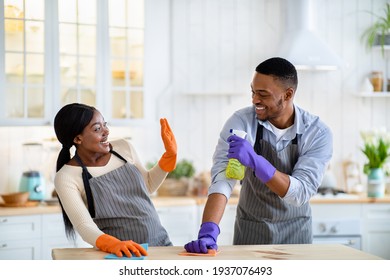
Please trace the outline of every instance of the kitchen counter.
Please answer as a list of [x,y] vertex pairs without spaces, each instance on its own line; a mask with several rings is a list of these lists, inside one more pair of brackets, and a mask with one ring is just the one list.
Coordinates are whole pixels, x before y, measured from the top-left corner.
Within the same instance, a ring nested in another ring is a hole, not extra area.
[[[321,204],[344,203],[349,203],[353,204],[360,203],[374,203],[378,204],[385,203],[390,203],[390,196],[386,196],[382,198],[369,198],[364,195],[351,195],[347,197],[333,197],[317,195],[311,199],[310,204]],[[60,205],[46,205],[43,203],[37,206],[27,207],[0,207],[0,216],[32,215],[39,214],[61,213]],[[192,197],[184,196],[182,197],[151,197],[155,207],[187,206],[190,205],[203,205],[207,202],[207,197]],[[237,204],[239,198],[236,196],[229,199],[228,204],[233,205]]]
[[[343,245],[333,244],[291,244],[289,245],[256,245],[222,246],[219,247],[220,252],[215,256],[181,256],[178,254],[184,251],[183,246],[155,247],[149,247],[146,260],[202,260],[229,260],[239,260],[243,259],[252,260],[332,260],[380,260],[381,258]],[[98,250],[93,248],[67,248],[63,249],[52,249],[52,256],[54,260],[103,260],[107,253]]]

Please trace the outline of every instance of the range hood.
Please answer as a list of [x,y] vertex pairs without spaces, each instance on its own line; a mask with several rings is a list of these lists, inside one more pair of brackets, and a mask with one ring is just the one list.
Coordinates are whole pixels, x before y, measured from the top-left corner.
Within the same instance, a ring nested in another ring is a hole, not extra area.
[[324,40],[323,40],[315,33],[314,22],[315,15],[313,7],[313,0],[282,0],[282,9],[287,9],[281,14],[286,14],[286,24],[285,35],[282,40],[280,50],[279,48],[278,56],[285,58],[295,65],[298,70],[338,70],[342,65],[342,60],[331,49]]

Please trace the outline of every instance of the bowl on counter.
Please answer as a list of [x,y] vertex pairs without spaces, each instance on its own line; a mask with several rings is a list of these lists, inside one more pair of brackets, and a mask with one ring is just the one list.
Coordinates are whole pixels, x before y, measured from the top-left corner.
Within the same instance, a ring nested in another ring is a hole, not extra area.
[[7,206],[21,206],[25,205],[28,201],[29,197],[29,192],[13,192],[15,193],[2,194],[1,197],[4,202],[4,205]]

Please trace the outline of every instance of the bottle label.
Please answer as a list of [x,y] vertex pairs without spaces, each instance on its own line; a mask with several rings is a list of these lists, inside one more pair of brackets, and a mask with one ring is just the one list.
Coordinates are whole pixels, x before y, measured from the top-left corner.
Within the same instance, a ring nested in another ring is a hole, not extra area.
[[232,179],[242,180],[244,178],[245,172],[245,166],[244,166],[236,159],[229,159],[229,161],[226,170],[226,177]]

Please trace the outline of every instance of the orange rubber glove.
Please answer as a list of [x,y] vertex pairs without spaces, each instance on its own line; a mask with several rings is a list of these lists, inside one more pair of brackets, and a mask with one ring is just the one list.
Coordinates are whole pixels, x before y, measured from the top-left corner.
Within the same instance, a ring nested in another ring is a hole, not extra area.
[[173,133],[169,125],[167,120],[165,118],[161,118],[163,119],[160,119],[161,129],[161,135],[164,145],[166,151],[164,153],[159,161],[159,165],[161,169],[167,172],[170,172],[174,170],[176,166],[177,150],[177,146],[175,138]]
[[103,234],[97,238],[96,243],[97,248],[105,252],[112,253],[119,257],[123,257],[123,253],[130,258],[133,254],[138,257],[142,256],[147,256],[147,252],[141,245],[137,243],[132,241],[133,240],[122,241],[112,236],[107,234]]

